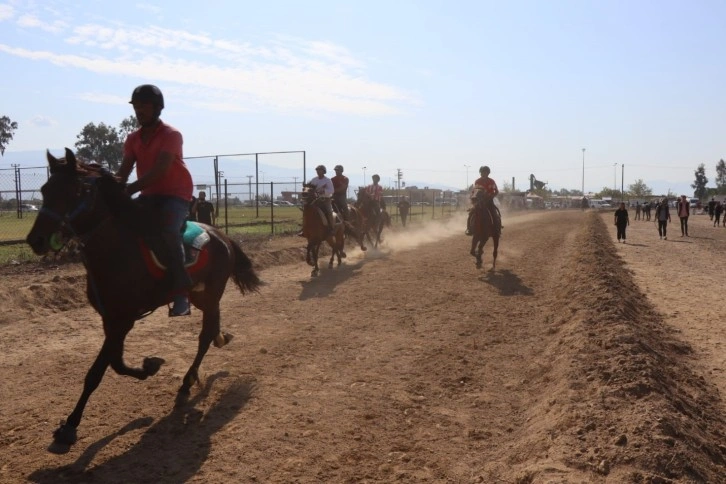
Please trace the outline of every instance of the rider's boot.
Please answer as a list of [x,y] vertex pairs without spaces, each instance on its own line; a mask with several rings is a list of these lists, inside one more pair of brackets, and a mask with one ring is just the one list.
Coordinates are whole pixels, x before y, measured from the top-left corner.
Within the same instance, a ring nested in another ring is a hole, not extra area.
[[190,305],[188,298],[188,293],[194,283],[185,268],[183,249],[178,246],[178,242],[175,241],[169,244],[169,262],[168,271],[171,281],[170,293],[173,295],[173,306],[169,311],[169,317],[186,316],[191,314]]

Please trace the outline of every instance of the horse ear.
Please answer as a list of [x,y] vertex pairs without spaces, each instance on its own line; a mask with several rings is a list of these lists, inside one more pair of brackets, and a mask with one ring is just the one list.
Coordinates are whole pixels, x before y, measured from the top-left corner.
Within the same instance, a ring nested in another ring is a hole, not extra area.
[[66,163],[68,167],[71,171],[75,171],[77,163],[77,161],[75,155],[72,150],[68,149],[70,148],[65,148],[65,157]]
[[64,163],[60,160],[52,155],[48,149],[46,153],[47,161],[48,161],[51,173],[53,173],[60,169],[64,167]]

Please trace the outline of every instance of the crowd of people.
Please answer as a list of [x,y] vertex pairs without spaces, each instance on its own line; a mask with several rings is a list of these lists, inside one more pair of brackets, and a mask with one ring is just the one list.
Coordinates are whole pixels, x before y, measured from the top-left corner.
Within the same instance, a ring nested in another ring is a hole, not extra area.
[[[682,195],[673,202],[669,202],[667,196],[657,202],[635,203],[635,220],[651,221],[651,210],[658,229],[659,238],[667,241],[667,234],[668,224],[672,221],[671,208],[673,208],[680,224],[681,237],[690,237],[688,222],[691,214],[695,213],[693,206],[686,195]],[[713,196],[707,206],[707,212],[714,227],[721,226],[726,227],[726,216],[723,216],[725,202],[717,201]],[[628,211],[623,201],[614,213],[617,230],[616,236],[619,242],[626,242],[626,229],[629,224]]]

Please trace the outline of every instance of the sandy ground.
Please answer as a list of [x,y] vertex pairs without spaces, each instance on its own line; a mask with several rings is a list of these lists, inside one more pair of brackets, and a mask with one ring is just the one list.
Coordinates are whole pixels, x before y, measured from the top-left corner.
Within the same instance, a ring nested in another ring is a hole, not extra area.
[[462,220],[385,232],[382,251],[363,254],[353,248],[340,268],[323,269],[319,278],[311,279],[299,238],[243,242],[266,284],[260,293],[244,297],[228,288],[222,307],[223,328],[236,337],[225,349],[212,348],[202,364],[202,382],[187,405],[174,408],[174,396],[195,351],[200,315],[170,321],[162,310],[139,322],[126,341],[126,361],[134,365],[152,354],[167,360],[158,374],[144,382],[108,373],[87,406],[77,442],[67,453],[49,453],[52,432],[76,403],[84,376],[103,340],[99,318],[85,302],[83,269],[76,264],[4,267],[0,327],[0,481],[52,483],[265,482],[435,482],[439,483],[724,482],[726,471],[726,407],[721,396],[726,390],[726,335],[720,313],[719,258],[726,240],[726,228],[713,228],[707,216],[692,216],[690,238],[680,238],[674,225],[667,241],[660,240],[653,222],[632,221],[626,244],[617,244],[611,213],[549,211],[506,216],[496,271],[490,271],[491,245],[485,247],[485,270],[476,270]]

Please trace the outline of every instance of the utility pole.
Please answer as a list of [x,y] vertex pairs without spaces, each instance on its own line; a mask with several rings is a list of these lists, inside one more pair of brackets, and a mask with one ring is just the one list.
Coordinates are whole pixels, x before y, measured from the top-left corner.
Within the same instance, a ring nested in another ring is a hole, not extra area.
[[403,175],[401,170],[399,167],[397,170],[397,199],[400,200],[400,194],[401,180]]
[[250,202],[250,206],[252,204],[251,187],[251,179],[255,176],[251,175],[246,175],[246,176],[248,179],[248,201]]

